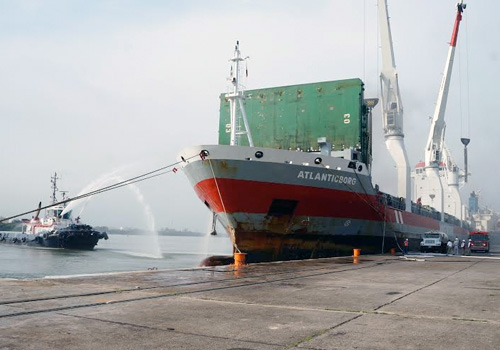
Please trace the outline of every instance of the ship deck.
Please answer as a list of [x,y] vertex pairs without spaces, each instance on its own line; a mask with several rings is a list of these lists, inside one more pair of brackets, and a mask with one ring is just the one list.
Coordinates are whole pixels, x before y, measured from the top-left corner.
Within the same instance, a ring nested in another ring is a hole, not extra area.
[[349,257],[248,265],[235,269],[228,266],[220,267],[162,271],[157,270],[99,276],[25,280],[0,280],[0,349],[290,349],[294,348],[307,349],[497,349],[500,343],[500,255],[479,254],[470,257],[454,256],[361,256],[357,264]]

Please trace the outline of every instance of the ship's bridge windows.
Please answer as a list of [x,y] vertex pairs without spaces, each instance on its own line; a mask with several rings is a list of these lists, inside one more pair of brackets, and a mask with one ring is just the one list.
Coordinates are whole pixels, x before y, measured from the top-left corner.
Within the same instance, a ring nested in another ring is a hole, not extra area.
[[298,203],[299,202],[295,200],[275,199],[274,199],[271,204],[268,211],[268,215],[270,216],[293,215],[293,214]]

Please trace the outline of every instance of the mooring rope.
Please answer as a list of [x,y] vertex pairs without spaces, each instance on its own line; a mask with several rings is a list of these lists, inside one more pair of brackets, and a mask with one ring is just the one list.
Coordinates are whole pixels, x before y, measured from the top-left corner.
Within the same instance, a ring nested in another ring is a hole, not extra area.
[[189,160],[198,156],[198,154],[192,156],[151,171],[145,173],[111,185],[95,190],[91,191],[87,193],[66,199],[58,202],[21,213],[5,218],[0,219],[0,222],[4,222],[21,216],[37,212],[37,211],[68,203],[74,201],[109,191],[125,186],[150,179],[158,176],[173,172],[174,173],[178,172],[175,166],[187,160]]
[[[384,205],[384,211],[383,213],[365,198],[355,191],[353,187],[349,186],[347,183],[343,183],[350,191],[354,193],[363,201],[370,207],[382,218],[383,224],[383,233],[382,240],[381,244],[382,254],[384,253],[385,243],[386,230],[387,220],[387,202],[383,203]],[[367,195],[369,195],[364,186],[362,182],[356,169],[353,169],[355,175],[358,180],[363,191]],[[333,174],[336,174],[333,170],[326,166],[322,163],[320,163],[323,167],[325,169]],[[395,232],[394,233],[394,237],[398,248],[402,251],[397,239]]]
[[[239,253],[241,253],[236,243],[234,228],[230,225],[229,217],[228,216],[225,207],[217,181],[213,168],[212,164],[210,159],[207,159],[209,163],[213,177],[215,183],[219,198],[221,202],[223,210],[225,215],[229,233],[230,233],[233,242],[233,246],[235,250]],[[202,160],[204,160],[204,157],[202,157]]]

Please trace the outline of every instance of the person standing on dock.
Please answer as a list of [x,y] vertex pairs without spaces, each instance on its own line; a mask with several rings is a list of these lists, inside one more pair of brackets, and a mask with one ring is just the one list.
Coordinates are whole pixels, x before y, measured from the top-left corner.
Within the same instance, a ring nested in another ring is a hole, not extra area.
[[448,239],[447,246],[447,255],[452,255],[453,244],[450,239],[449,241]]
[[460,248],[461,246],[461,254],[464,255],[465,255],[465,251],[466,245],[465,240],[462,240],[461,244]]
[[454,255],[458,255],[459,253],[459,242],[460,244],[458,237],[456,237],[453,243],[454,253]]
[[465,255],[471,255],[471,249],[472,241],[470,238],[467,243],[466,241],[466,250]]
[[409,241],[407,237],[404,242],[404,254],[408,254],[409,248]]

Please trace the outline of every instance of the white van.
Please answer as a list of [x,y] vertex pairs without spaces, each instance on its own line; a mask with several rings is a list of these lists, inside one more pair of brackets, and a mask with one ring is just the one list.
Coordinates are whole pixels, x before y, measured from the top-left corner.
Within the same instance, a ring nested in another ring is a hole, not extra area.
[[442,232],[434,231],[430,231],[422,234],[422,239],[420,243],[420,252],[438,252],[446,254],[447,252],[447,247],[446,245],[449,239],[447,234]]

